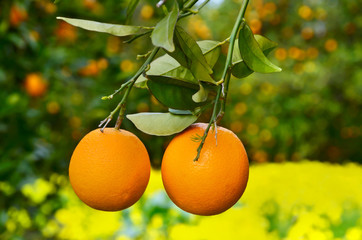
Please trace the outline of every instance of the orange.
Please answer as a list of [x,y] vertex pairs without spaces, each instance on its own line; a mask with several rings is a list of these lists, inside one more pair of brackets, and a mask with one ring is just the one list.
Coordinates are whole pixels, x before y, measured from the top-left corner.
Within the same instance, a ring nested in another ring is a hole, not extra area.
[[55,34],[59,40],[64,41],[70,42],[74,42],[77,38],[77,28],[63,21],[56,23],[58,24],[56,30],[55,29]]
[[197,149],[200,143],[196,139],[202,136],[207,126],[205,123],[198,123],[192,125],[187,129],[176,136],[170,143],[165,152],[162,162],[161,170],[163,183],[167,193],[171,200],[180,208],[188,212],[199,215],[213,215],[222,213],[234,205],[241,197],[247,185],[249,170],[249,166],[247,154],[242,143],[235,134],[231,131],[222,127],[217,127],[217,142],[216,142],[214,130],[210,130],[203,147],[198,161],[193,161],[197,153]]
[[69,168],[69,176],[71,184],[76,194],[84,203],[93,208],[106,211],[115,211],[122,210],[129,207],[138,201],[143,194],[147,186],[150,175],[150,160],[146,149],[142,142],[133,134],[125,130],[117,130],[113,128],[105,128],[103,133],[98,129],[94,130],[86,135],[78,144],[72,155]]
[[150,5],[144,5],[141,10],[140,13],[141,17],[145,20],[148,20],[152,18],[154,14],[154,10],[152,6]]
[[95,76],[99,74],[100,70],[98,64],[99,63],[95,60],[91,60],[87,63],[89,64],[85,66],[79,70],[79,74],[83,76]]
[[17,26],[19,25],[23,22],[27,20],[28,16],[28,14],[25,9],[16,5],[13,5],[10,10],[9,18],[10,22],[11,25],[16,27]]
[[47,84],[46,82],[40,74],[35,73],[31,73],[27,75],[25,79],[25,89],[28,94],[29,95],[33,97],[38,97],[43,96],[47,89]]
[[334,39],[328,39],[325,43],[325,48],[328,52],[332,52],[336,50],[338,46],[338,42]]

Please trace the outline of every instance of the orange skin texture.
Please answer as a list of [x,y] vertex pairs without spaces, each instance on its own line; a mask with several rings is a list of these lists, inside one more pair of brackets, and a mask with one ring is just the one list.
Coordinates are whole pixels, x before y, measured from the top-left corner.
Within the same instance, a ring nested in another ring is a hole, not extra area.
[[29,96],[30,95],[32,97],[39,97],[45,94],[47,90],[47,84],[46,82],[40,74],[35,73],[31,73],[27,75],[25,79],[25,89]]
[[220,214],[233,206],[241,197],[246,187],[249,173],[249,164],[246,151],[242,143],[236,135],[230,130],[220,127],[217,128],[217,145],[216,142],[214,132],[210,130],[203,147],[198,161],[194,161],[200,142],[193,141],[191,137],[202,136],[207,126],[205,123],[198,123],[192,125],[187,129],[176,136],[170,143],[165,152],[162,162],[162,178],[164,186],[168,195],[177,206],[186,211],[194,214],[206,216]]
[[105,211],[117,211],[125,209],[137,202],[143,194],[147,186],[149,180],[151,167],[148,153],[144,145],[134,134],[124,130],[117,130],[113,128],[105,128],[103,133],[98,129],[94,130],[86,135],[78,144],[72,155],[69,168],[69,176],[71,184],[76,194],[84,203],[93,208]]

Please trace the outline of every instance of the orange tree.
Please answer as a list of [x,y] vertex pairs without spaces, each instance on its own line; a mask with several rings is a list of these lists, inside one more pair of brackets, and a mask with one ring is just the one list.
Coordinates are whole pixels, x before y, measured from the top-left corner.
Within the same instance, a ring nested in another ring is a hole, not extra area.
[[[147,88],[158,101],[169,108],[169,113],[143,113],[126,115],[137,128],[148,134],[159,136],[171,135],[182,131],[194,122],[208,107],[212,107],[212,115],[204,134],[200,139],[200,143],[195,160],[197,160],[209,130],[212,125],[217,123],[223,117],[231,74],[239,78],[247,77],[253,72],[267,73],[278,72],[282,70],[267,59],[266,55],[278,45],[261,35],[254,35],[244,18],[248,1],[244,1],[231,34],[224,42],[212,41],[203,41],[197,42],[177,23],[182,19],[193,14],[197,14],[200,9],[206,5],[208,1],[205,1],[196,8],[192,8],[199,1],[191,0],[189,1],[167,1],[167,7],[165,1],[160,1],[159,6],[162,6],[165,12],[165,17],[153,27],[109,24],[73,18],[57,17],[70,24],[88,30],[108,33],[120,37],[133,36],[126,42],[130,43],[136,39],[150,34],[154,48],[146,54],[138,56],[146,58],[144,63],[134,76],[123,84],[111,95],[103,97],[104,100],[111,99],[121,93],[122,97],[116,108],[99,125],[103,130],[113,118],[116,113],[118,113],[115,129],[119,129],[124,117],[127,99],[133,87]],[[213,68],[218,60],[220,52],[220,47],[229,42],[228,52],[224,67],[220,73],[214,72]],[[137,1],[132,1],[129,7],[129,17],[137,2]],[[161,49],[165,54],[155,60],[156,55]]]
[[[230,36],[222,42],[208,40],[196,42],[178,22],[184,18],[199,12],[209,1],[204,1],[195,7],[198,0],[161,1],[156,5],[163,8],[165,15],[154,27],[112,24],[72,18],[57,17],[72,25],[91,31],[108,33],[120,37],[132,36],[127,43],[149,34],[154,48],[147,53],[138,57],[147,58],[134,76],[124,83],[113,94],[103,97],[104,100],[112,99],[121,93],[121,99],[115,109],[99,125],[101,133],[91,145],[89,138],[94,140],[94,132],[87,135],[79,144],[73,154],[70,166],[70,175],[72,184],[79,197],[89,205],[104,210],[121,210],[138,200],[137,196],[130,201],[125,195],[129,195],[127,190],[120,192],[118,187],[114,193],[107,193],[106,196],[97,194],[114,182],[129,186],[127,179],[125,184],[122,171],[114,173],[117,169],[122,169],[124,164],[114,166],[113,172],[108,169],[107,155],[110,163],[115,162],[133,161],[140,158],[137,153],[130,154],[128,144],[120,144],[119,148],[125,151],[115,153],[113,148],[104,143],[109,138],[111,133],[106,127],[118,112],[114,135],[120,129],[125,113],[129,95],[133,87],[147,88],[152,95],[170,111],[163,113],[146,112],[126,115],[138,129],[148,134],[159,136],[166,136],[178,133],[190,126],[210,107],[212,111],[208,124],[202,128],[201,135],[183,137],[186,141],[199,143],[197,149],[188,148],[190,158],[186,158],[182,161],[189,161],[194,170],[189,169],[189,164],[178,165],[185,174],[190,171],[190,176],[186,182],[192,182],[205,175],[204,182],[209,182],[210,187],[204,193],[195,185],[191,185],[188,189],[196,195],[200,194],[204,196],[200,202],[205,208],[195,203],[196,196],[186,198],[186,191],[180,190],[173,191],[176,183],[183,179],[182,174],[176,176],[170,167],[162,167],[162,173],[167,175],[165,186],[172,199],[185,210],[196,214],[211,215],[223,212],[236,203],[245,189],[248,176],[248,162],[244,148],[239,140],[227,141],[234,134],[224,138],[226,131],[217,128],[217,124],[224,116],[231,75],[242,79],[254,72],[267,73],[279,72],[282,70],[267,59],[266,55],[278,45],[263,36],[253,34],[244,17],[249,0],[243,2]],[[219,59],[220,47],[229,42],[226,60],[219,74],[213,68]],[[211,126],[214,130],[216,141],[207,144],[208,150],[202,152]],[[215,173],[223,180],[218,190],[213,190],[213,185],[210,181]],[[139,1],[131,1],[128,10],[128,17],[132,16],[132,12]],[[117,196],[121,204],[115,205],[109,196]],[[170,154],[182,155],[180,146]],[[139,176],[148,181],[149,170]],[[217,201],[211,196],[215,192],[216,199],[224,199],[224,203]],[[217,145],[217,139],[230,143]],[[163,51],[165,54],[156,59],[158,51]],[[169,166],[177,163],[170,160],[166,163]],[[77,154],[89,150],[92,154]],[[97,178],[95,174],[96,168],[101,174]],[[210,199],[217,203],[208,205]],[[227,188],[234,189],[230,195]],[[120,135],[119,143],[125,137]],[[142,194],[144,187],[136,195]],[[90,173],[91,179],[84,173]],[[75,172],[73,166],[78,166]],[[103,203],[109,199],[109,203]],[[134,184],[139,183],[136,179]]]

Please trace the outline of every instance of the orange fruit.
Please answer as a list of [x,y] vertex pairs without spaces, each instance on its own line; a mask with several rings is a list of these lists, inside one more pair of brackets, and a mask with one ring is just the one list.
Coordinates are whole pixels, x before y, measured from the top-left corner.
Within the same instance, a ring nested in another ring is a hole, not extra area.
[[58,24],[56,30],[55,29],[55,34],[59,40],[64,41],[70,42],[74,42],[77,38],[77,28],[63,21],[56,23]]
[[98,129],[92,131],[85,136],[78,144],[72,155],[69,168],[69,176],[71,184],[76,194],[84,203],[93,208],[106,211],[115,211],[122,210],[129,207],[138,201],[143,194],[147,186],[150,175],[150,160],[146,149],[142,142],[132,133],[125,130],[117,130],[113,128],[105,128],[103,133]]
[[144,5],[141,10],[140,13],[141,17],[145,20],[148,20],[152,18],[154,14],[154,10],[152,6],[150,5]]
[[31,73],[27,75],[25,79],[25,89],[28,94],[29,95],[33,97],[38,97],[43,96],[47,89],[47,84],[46,82],[40,74],[35,73]]
[[16,27],[17,26],[21,24],[23,22],[27,20],[28,16],[28,14],[25,9],[19,6],[15,5],[13,5],[10,10],[9,19],[11,25]]
[[167,193],[171,200],[180,208],[188,212],[199,215],[213,215],[222,213],[234,205],[241,197],[247,185],[249,170],[249,165],[246,151],[242,143],[235,134],[231,131],[222,127],[217,127],[217,143],[214,135],[214,131],[210,130],[203,147],[198,161],[193,161],[197,153],[197,149],[200,143],[195,139],[202,136],[207,126],[205,123],[198,123],[192,125],[173,139],[168,146],[163,157],[161,170],[163,183]]

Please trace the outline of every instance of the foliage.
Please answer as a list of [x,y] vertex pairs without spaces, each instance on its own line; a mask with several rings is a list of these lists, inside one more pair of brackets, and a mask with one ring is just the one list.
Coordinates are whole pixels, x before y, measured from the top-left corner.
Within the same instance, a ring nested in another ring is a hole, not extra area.
[[[271,164],[255,165],[251,167],[250,180],[244,196],[238,204],[223,214],[211,217],[198,217],[179,210],[168,198],[163,189],[160,172],[152,171],[150,183],[145,194],[138,203],[127,210],[120,212],[103,212],[92,209],[83,204],[74,193],[66,177],[55,173],[48,179],[40,178],[22,187],[22,194],[29,202],[29,207],[23,208],[11,207],[5,212],[7,220],[5,226],[6,232],[0,235],[3,238],[22,236],[26,239],[53,238],[67,239],[76,237],[82,239],[216,239],[224,238],[231,239],[297,239],[301,238],[312,239],[335,239],[358,240],[362,237],[362,218],[361,191],[355,191],[361,187],[362,167],[355,164],[349,164],[342,166],[306,161],[299,163]],[[5,182],[1,182],[1,191],[8,195],[12,186]]]

